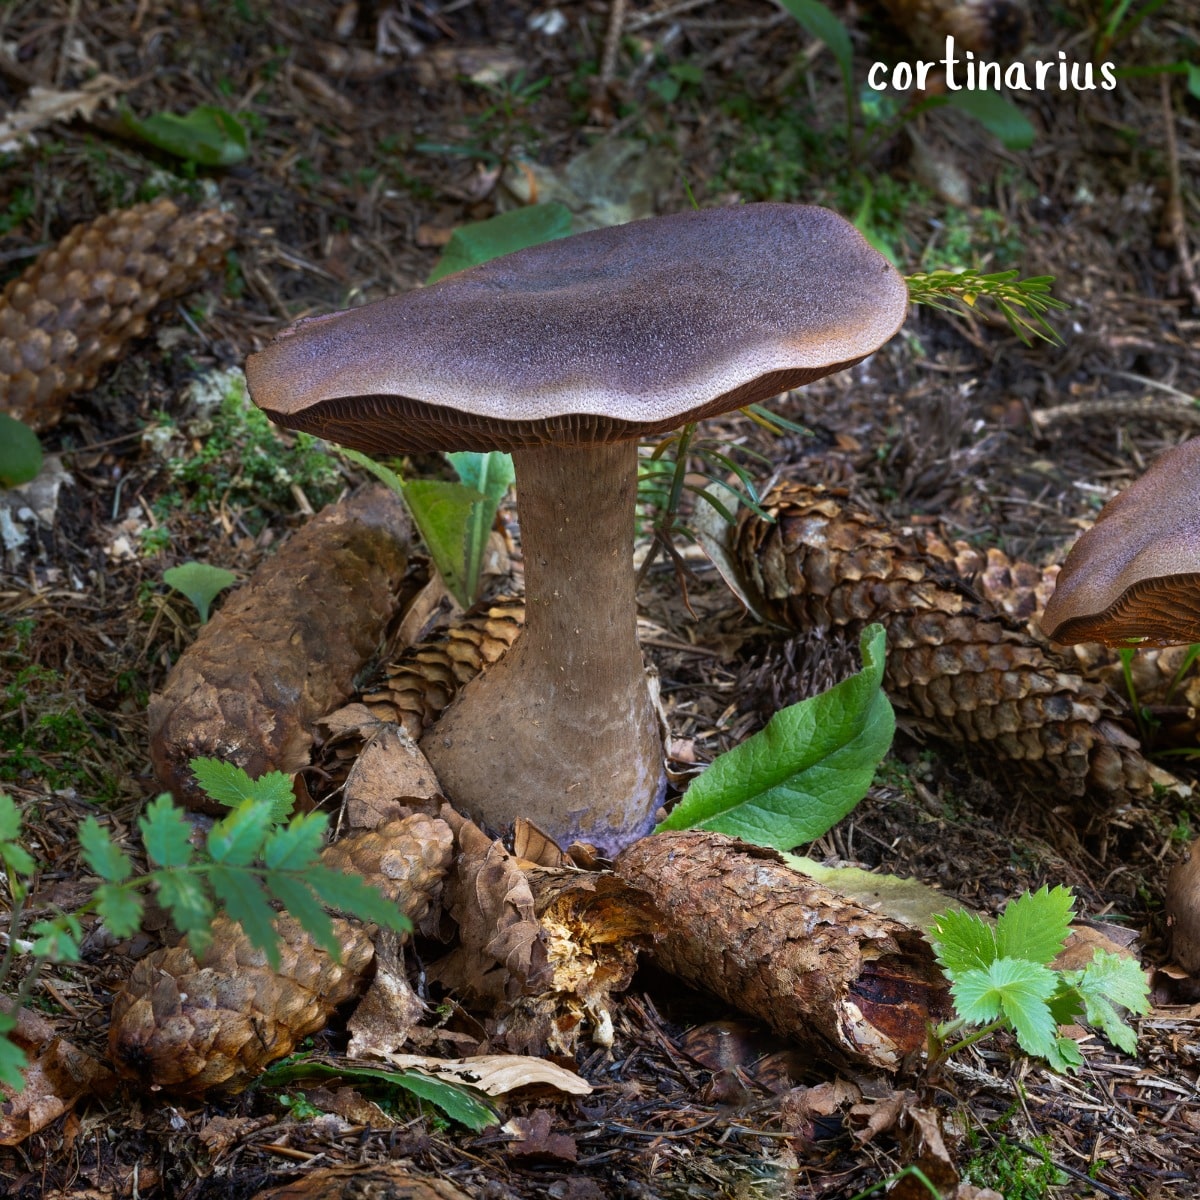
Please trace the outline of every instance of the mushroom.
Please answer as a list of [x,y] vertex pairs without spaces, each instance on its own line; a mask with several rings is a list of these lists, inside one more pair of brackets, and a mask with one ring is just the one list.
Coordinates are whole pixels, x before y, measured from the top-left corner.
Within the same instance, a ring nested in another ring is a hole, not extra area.
[[251,396],[276,422],[376,455],[449,450],[509,450],[514,456],[528,611],[523,632],[505,658],[470,684],[421,742],[449,798],[472,815],[499,829],[525,816],[563,845],[583,839],[610,855],[650,831],[665,789],[662,747],[637,638],[632,554],[638,439],[754,403],[857,363],[892,337],[904,319],[908,294],[903,280],[848,222],[828,210],[778,203],[676,214],[589,232],[529,248],[444,278],[432,286],[347,311],[298,321],[246,362]]
[[1200,642],[1200,439],[1193,439],[1163,454],[1149,470],[1104,507],[1093,526],[1078,539],[1065,562],[1040,623],[1050,639],[1065,643],[1092,641],[1113,645],[1136,643],[1149,646],[1183,645]]

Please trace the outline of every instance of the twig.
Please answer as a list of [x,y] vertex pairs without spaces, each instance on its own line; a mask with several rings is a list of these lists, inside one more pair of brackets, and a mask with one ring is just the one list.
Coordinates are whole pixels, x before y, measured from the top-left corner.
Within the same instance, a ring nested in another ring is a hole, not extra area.
[[1153,396],[1124,394],[1096,400],[1067,403],[1046,409],[1036,410],[1032,413],[1033,424],[1039,429],[1043,430],[1067,420],[1109,417],[1134,417],[1159,420],[1183,425],[1200,427],[1200,408],[1184,403],[1176,403]]
[[610,0],[610,9],[608,26],[606,32],[600,65],[599,80],[601,86],[606,89],[615,77],[617,60],[627,7],[627,0]]
[[645,28],[655,23],[668,20],[699,8],[706,7],[715,0],[680,0],[680,2],[660,10],[636,15],[628,20],[627,29],[632,32]]
[[1195,308],[1200,311],[1200,283],[1188,244],[1181,190],[1181,182],[1178,151],[1175,130],[1175,120],[1170,97],[1170,75],[1164,74],[1160,77],[1169,182],[1169,193],[1166,212],[1166,223],[1176,249],[1181,269]]

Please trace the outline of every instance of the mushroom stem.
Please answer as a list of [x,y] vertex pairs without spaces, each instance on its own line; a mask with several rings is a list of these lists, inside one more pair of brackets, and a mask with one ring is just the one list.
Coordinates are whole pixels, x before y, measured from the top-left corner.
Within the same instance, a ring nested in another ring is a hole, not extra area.
[[472,681],[421,743],[448,797],[494,828],[506,828],[519,816],[531,820],[563,846],[580,839],[611,855],[649,832],[665,788],[661,740],[636,637],[635,581],[631,549],[636,496],[637,448],[633,441],[595,446],[541,446],[513,451],[525,570],[526,624],[513,649],[489,671]]

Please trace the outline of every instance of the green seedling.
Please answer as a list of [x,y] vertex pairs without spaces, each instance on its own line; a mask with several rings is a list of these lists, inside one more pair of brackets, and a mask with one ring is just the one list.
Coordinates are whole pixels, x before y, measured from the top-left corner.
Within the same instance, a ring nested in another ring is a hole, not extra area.
[[[1058,1025],[1082,1019],[1102,1033],[1115,1046],[1129,1054],[1136,1052],[1136,1035],[1120,1011],[1143,1014],[1149,1011],[1149,990],[1145,976],[1136,961],[1097,949],[1091,963],[1079,970],[1057,970],[1050,965],[1065,943],[1073,913],[1074,896],[1068,888],[1043,889],[1011,900],[994,926],[975,914],[958,909],[937,916],[931,936],[938,961],[950,983],[957,1017],[931,1032],[930,1066],[934,1067],[948,1056],[1002,1029],[1010,1029],[1026,1054],[1042,1058],[1056,1071],[1076,1070],[1084,1061],[1073,1040],[1058,1036]],[[973,1032],[952,1043],[951,1039],[968,1026],[976,1026]]]
[[0,411],[0,488],[14,487],[31,481],[39,474],[43,460],[43,452],[36,434],[25,424],[8,414]]
[[971,270],[958,271],[938,270],[905,276],[911,302],[950,312],[973,311],[981,299],[995,305],[1014,333],[1027,346],[1036,338],[1061,346],[1063,340],[1046,319],[1046,313],[1068,310],[1069,304],[1050,295],[1053,276],[1039,276],[1020,279],[1017,270],[986,274]]
[[763,729],[715,760],[690,786],[676,807],[654,832],[700,827],[785,851],[823,835],[865,796],[879,764],[891,744],[895,727],[894,712],[881,686],[885,661],[885,634],[881,625],[866,628],[860,641],[863,670],[826,691],[776,713]]
[[[0,1083],[17,1091],[23,1087],[24,1054],[10,1039],[17,1010],[29,1000],[39,974],[48,962],[78,962],[83,932],[80,917],[95,911],[117,939],[136,933],[150,891],[197,954],[210,942],[215,911],[222,907],[275,969],[281,960],[273,903],[281,905],[323,949],[336,958],[341,950],[327,908],[400,932],[410,931],[411,923],[393,902],[358,877],[323,866],[318,855],[327,835],[328,817],[320,813],[289,816],[293,803],[290,778],[277,771],[252,780],[241,767],[199,758],[191,763],[198,782],[211,797],[232,807],[208,832],[202,849],[192,846],[193,824],[166,793],[153,800],[138,823],[150,870],[135,876],[132,860],[95,817],[87,817],[77,830],[83,860],[100,881],[90,901],[74,912],[60,912],[24,927],[23,915],[39,865],[21,842],[21,816],[12,798],[0,791],[0,861],[11,900],[7,946],[0,964],[0,987],[10,1004],[0,1015]],[[29,959],[15,990],[10,986],[16,974],[18,954]]]
[[238,577],[232,571],[195,561],[190,561],[163,571],[163,581],[187,597],[197,609],[202,623],[207,622],[212,601],[222,591],[236,583]]

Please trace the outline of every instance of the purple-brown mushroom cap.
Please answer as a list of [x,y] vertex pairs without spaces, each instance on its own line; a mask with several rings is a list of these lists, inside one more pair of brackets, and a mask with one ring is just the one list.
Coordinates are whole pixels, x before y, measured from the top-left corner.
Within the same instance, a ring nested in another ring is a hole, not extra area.
[[1042,630],[1053,640],[1066,643],[1093,641],[1114,645],[1132,643],[1154,646],[1183,645],[1200,642],[1200,439],[1194,439],[1163,454],[1149,470],[1104,507],[1092,528],[1083,534],[1072,548],[1042,617]]

